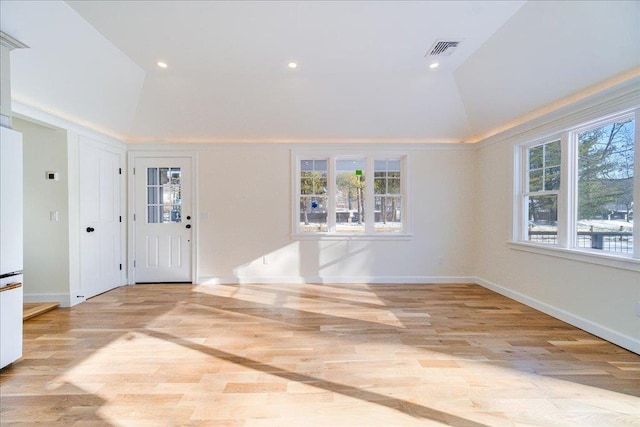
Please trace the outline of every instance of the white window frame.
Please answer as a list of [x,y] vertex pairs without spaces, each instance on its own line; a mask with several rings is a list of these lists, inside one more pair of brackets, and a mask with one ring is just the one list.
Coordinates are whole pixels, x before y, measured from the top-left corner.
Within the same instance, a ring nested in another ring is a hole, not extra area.
[[[640,226],[635,224],[633,234],[633,252],[629,254],[577,247],[578,164],[578,136],[581,132],[628,118],[635,118],[634,143],[634,205],[640,202],[640,109],[625,111],[577,125],[539,139],[514,145],[514,196],[512,237],[510,243],[512,249],[566,258],[591,263],[604,265],[636,271],[640,271]],[[558,192],[558,245],[553,245],[528,241],[528,209],[526,205],[527,165],[527,150],[532,147],[554,141],[561,140],[561,183]]]
[[[292,176],[291,180],[292,204],[291,238],[298,240],[405,240],[412,238],[410,230],[409,152],[371,150],[364,150],[357,152],[348,152],[328,149],[323,151],[315,150],[291,150]],[[365,228],[363,232],[336,232],[336,206],[335,202],[336,186],[336,160],[348,160],[351,159],[365,159],[365,208],[372,213],[365,216]],[[402,230],[397,232],[385,232],[375,231],[375,217],[373,210],[375,205],[374,182],[374,160],[400,160],[401,166]],[[305,232],[300,229],[300,164],[301,160],[327,160],[327,232]]]
[[[522,184],[520,200],[520,220],[521,220],[518,237],[520,241],[531,243],[528,239],[528,214],[529,208],[527,204],[527,197],[534,196],[541,196],[556,195],[558,205],[557,210],[557,226],[559,231],[564,212],[561,208],[564,208],[561,203],[561,196],[562,186],[566,181],[562,175],[562,164],[564,157],[562,139],[560,135],[554,135],[553,137],[549,137],[542,140],[535,141],[521,146],[520,160],[521,164],[520,166],[521,174],[520,181]],[[529,166],[529,162],[528,153],[529,149],[550,143],[560,141],[561,153],[561,167],[560,188],[557,190],[546,190],[534,191],[529,191]],[[560,246],[560,236],[559,232],[557,238],[558,244],[554,245],[548,244],[544,244],[544,246]]]

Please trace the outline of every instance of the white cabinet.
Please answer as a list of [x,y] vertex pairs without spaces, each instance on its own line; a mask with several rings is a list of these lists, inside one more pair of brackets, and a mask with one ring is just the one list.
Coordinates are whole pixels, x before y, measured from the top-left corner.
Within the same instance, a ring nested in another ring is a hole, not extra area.
[[4,274],[23,270],[23,166],[22,135],[18,132],[0,126],[0,274]]
[[21,285],[13,286],[11,285],[0,288],[0,369],[22,357],[23,321],[23,289]]
[[22,280],[23,258],[23,169],[22,138],[21,134],[8,128],[0,127],[0,356],[1,368],[15,361],[22,356],[23,312],[23,295]]

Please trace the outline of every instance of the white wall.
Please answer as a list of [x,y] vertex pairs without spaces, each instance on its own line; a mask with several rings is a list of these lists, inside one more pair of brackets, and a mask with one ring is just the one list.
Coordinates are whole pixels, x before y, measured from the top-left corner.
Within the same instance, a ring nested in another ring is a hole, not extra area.
[[[471,202],[474,192],[475,152],[465,145],[410,146],[412,239],[396,241],[291,240],[291,145],[270,144],[266,145],[208,145],[194,146],[198,157],[199,213],[197,228],[199,253],[198,274],[200,283],[233,282],[408,282],[469,281],[473,274],[473,254],[469,244],[468,226],[474,217]],[[318,146],[306,145],[298,148],[318,149]],[[267,257],[268,264],[263,264],[263,257]]]
[[[69,278],[69,225],[67,159],[67,135],[66,131],[49,128],[13,117],[13,127],[23,134],[24,160],[24,295],[25,301],[45,301],[58,302],[68,306]],[[59,173],[59,181],[45,180],[45,171],[54,171]],[[50,211],[58,211],[58,221],[50,221]]]
[[497,291],[636,352],[640,352],[640,318],[636,313],[636,306],[640,301],[640,272],[518,250],[507,244],[511,237],[510,227],[513,208],[512,203],[512,180],[513,144],[549,133],[554,127],[561,131],[562,125],[553,123],[580,121],[580,116],[585,117],[610,114],[625,105],[638,101],[638,89],[632,85],[631,91],[621,96],[620,106],[616,107],[614,102],[606,98],[591,102],[591,110],[576,108],[554,116],[545,123],[538,122],[539,132],[531,123],[520,130],[528,133],[529,137],[513,136],[497,142],[480,145],[477,155],[478,168],[477,181],[478,200],[475,209],[477,213],[477,223],[475,235],[476,257],[475,271],[480,284]]

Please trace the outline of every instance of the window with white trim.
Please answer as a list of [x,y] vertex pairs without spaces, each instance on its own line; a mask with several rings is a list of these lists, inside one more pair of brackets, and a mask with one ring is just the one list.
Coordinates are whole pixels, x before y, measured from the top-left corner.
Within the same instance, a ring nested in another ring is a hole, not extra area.
[[402,231],[402,204],[403,206],[401,160],[397,159],[385,159],[383,160],[374,160],[374,178],[375,212],[376,216],[374,230],[377,232],[395,232]]
[[319,155],[315,153],[295,153],[293,157],[294,167],[294,188],[293,235],[380,236],[406,235],[408,231],[407,218],[407,175],[406,154],[334,155]]
[[544,140],[517,146],[518,183],[515,214],[515,240],[557,248],[631,258],[640,258],[639,231],[634,226],[634,198],[637,199],[640,187],[639,168],[634,161],[634,156],[640,144],[635,127],[637,112],[632,112],[578,126]]
[[560,187],[561,151],[560,140],[549,142],[526,148],[526,167],[525,188],[523,192],[525,208],[528,213],[528,232],[525,237],[529,241],[544,243],[557,244],[558,218],[558,199]]
[[327,208],[328,204],[327,195],[327,159],[305,159],[300,161],[299,182],[299,201],[300,203],[299,214],[301,221],[300,227],[301,231],[310,232],[318,231],[327,232]]

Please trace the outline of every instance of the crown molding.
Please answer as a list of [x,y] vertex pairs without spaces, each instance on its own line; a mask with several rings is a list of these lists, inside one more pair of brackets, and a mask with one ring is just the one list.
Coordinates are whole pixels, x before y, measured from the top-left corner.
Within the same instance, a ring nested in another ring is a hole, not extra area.
[[30,47],[9,35],[1,31],[0,32],[0,45],[7,47],[10,50],[26,48]]
[[585,97],[575,97],[564,103],[560,102],[558,108],[496,134],[483,139],[473,144],[479,149],[497,143],[508,141],[513,142],[520,142],[526,140],[535,139],[565,131],[581,124],[607,115],[621,113],[627,110],[632,110],[640,106],[640,71],[636,71],[631,78],[618,82],[598,91],[586,91]]
[[45,110],[13,99],[12,104],[13,117],[25,120],[55,129],[61,129],[75,133],[113,146],[127,147],[121,137],[88,127]]

